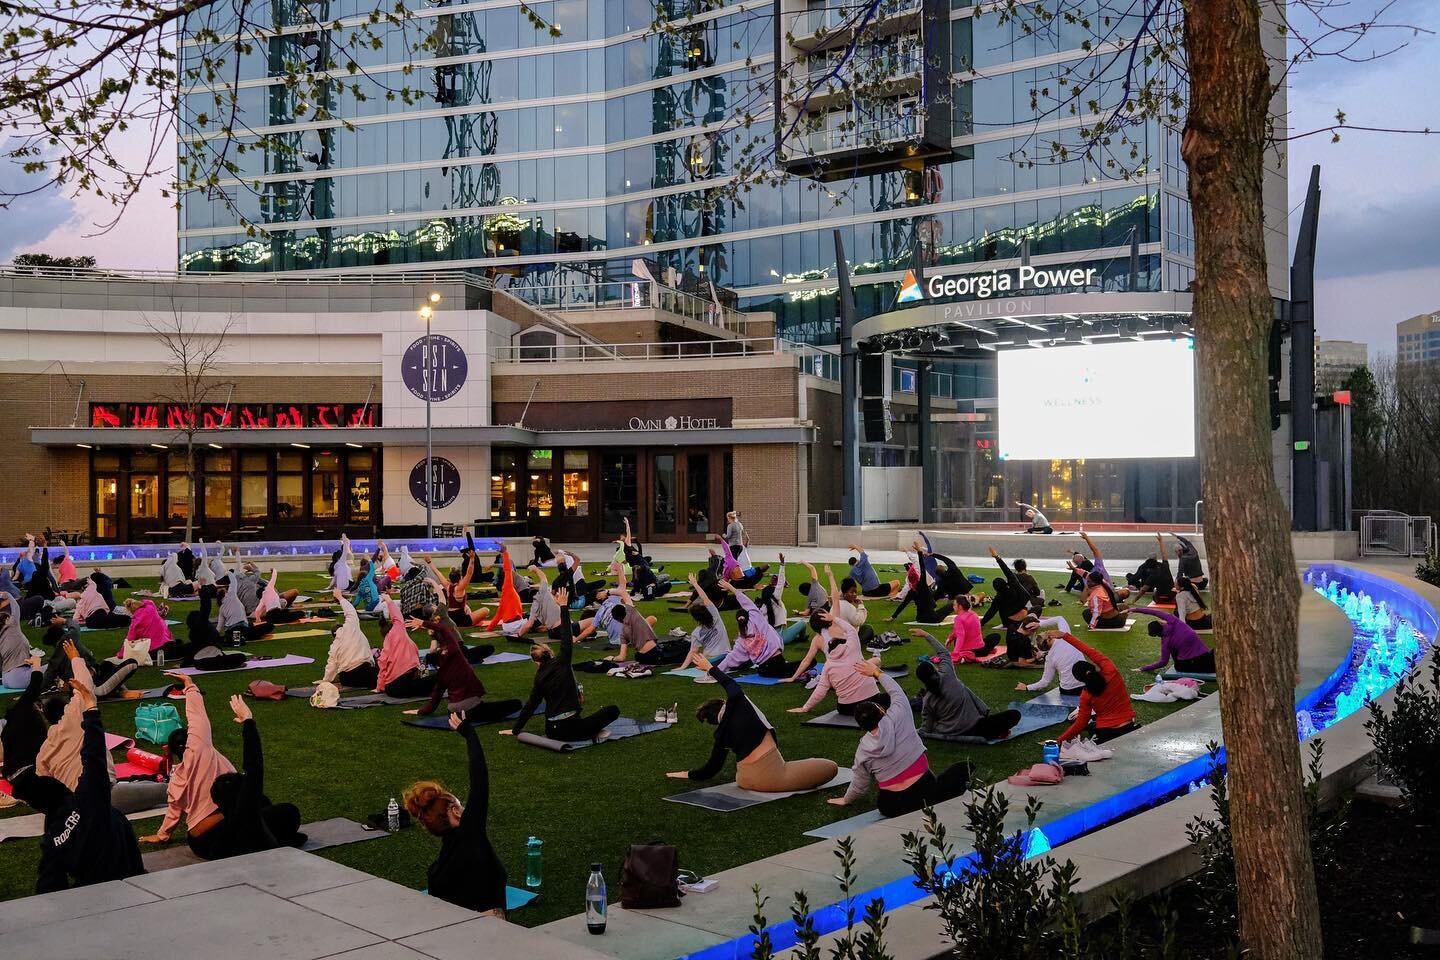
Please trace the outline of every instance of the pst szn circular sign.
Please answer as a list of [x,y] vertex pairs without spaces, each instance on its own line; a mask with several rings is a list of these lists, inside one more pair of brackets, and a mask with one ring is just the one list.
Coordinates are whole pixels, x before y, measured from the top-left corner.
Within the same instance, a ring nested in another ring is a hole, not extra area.
[[423,400],[441,402],[453,397],[464,385],[468,371],[468,362],[464,351],[456,341],[442,334],[419,338],[409,346],[402,358],[402,375],[404,383],[413,395]]
[[[460,472],[453,462],[441,457],[434,457],[430,462],[432,466],[430,473],[428,487],[432,497],[430,505],[433,509],[441,509],[450,505],[457,499],[460,492],[461,482]],[[420,460],[412,469],[409,479],[410,490],[415,501],[422,506],[426,506],[427,492],[427,483],[426,460]]]

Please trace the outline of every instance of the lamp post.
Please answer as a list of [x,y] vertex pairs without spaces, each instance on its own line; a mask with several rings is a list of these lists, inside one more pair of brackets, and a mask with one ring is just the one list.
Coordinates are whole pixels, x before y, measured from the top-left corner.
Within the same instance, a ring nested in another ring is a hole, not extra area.
[[426,539],[434,539],[433,510],[433,438],[431,409],[433,388],[433,352],[431,338],[431,325],[434,309],[442,300],[441,293],[431,292],[428,298],[429,302],[419,307],[419,315],[425,321],[426,329],[424,353],[425,363],[423,382],[425,386],[426,412],[426,481],[425,485],[426,501]]

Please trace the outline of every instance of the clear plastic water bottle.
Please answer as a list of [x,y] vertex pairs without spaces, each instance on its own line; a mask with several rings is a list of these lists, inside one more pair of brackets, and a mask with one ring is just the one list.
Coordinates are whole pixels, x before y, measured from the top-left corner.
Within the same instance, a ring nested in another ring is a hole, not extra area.
[[591,863],[591,872],[586,886],[585,907],[587,930],[591,935],[602,935],[606,928],[607,898],[606,886],[600,863]]
[[1058,742],[1054,740],[1047,740],[1043,742],[1042,751],[1042,761],[1046,763],[1054,763],[1059,761],[1060,754],[1060,750]]
[[397,833],[400,828],[399,807],[396,799],[392,797],[387,806],[387,828],[390,833]]
[[157,667],[164,668],[166,661],[163,647],[156,653],[155,663]]
[[527,841],[526,878],[526,887],[532,890],[540,888],[543,881],[543,841],[531,835]]

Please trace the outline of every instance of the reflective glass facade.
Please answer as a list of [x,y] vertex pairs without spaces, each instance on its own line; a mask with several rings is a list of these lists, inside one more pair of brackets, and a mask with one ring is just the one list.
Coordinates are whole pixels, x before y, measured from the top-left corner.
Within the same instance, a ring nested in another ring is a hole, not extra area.
[[[1011,152],[1040,145],[1031,138],[1036,117],[1055,110],[1043,95],[1032,105],[1031,90],[1057,90],[1062,64],[1081,58],[1086,31],[1074,24],[1034,33],[956,0],[949,9],[953,155],[920,171],[892,170],[822,183],[801,179],[755,187],[732,201],[718,194],[750,136],[769,136],[770,82],[777,42],[774,5],[662,0],[566,0],[531,5],[560,35],[533,28],[514,1],[414,4],[408,32],[383,23],[372,28],[379,46],[356,48],[363,71],[336,77],[322,104],[300,103],[287,78],[300,65],[330,61],[357,30],[318,27],[369,13],[374,0],[335,0],[298,7],[274,0],[246,8],[250,24],[279,34],[254,41],[218,87],[190,89],[182,99],[186,120],[204,131],[193,135],[240,166],[240,177],[182,197],[179,264],[194,271],[372,270],[447,267],[512,272],[526,287],[630,279],[632,259],[644,256],[737,290],[743,307],[775,311],[786,336],[822,342],[833,339],[834,229],[843,236],[862,316],[888,309],[919,237],[932,265],[981,265],[1014,259],[1024,238],[1036,262],[1096,266],[1107,290],[1128,285],[1130,231],[1141,242],[1141,289],[1183,289],[1191,277],[1191,236],[1177,136],[1154,125],[1136,132],[1148,166],[1126,180],[1115,170],[1083,163],[1016,165]],[[229,140],[218,133],[216,91],[238,82],[239,129],[283,133],[287,150],[238,150],[255,136]],[[233,33],[233,13],[222,0],[206,13],[216,33]],[[410,42],[437,26],[439,50],[411,55]],[[221,192],[248,219],[267,228],[252,237],[220,197]],[[197,63],[199,23],[192,25],[182,61]],[[734,122],[747,114],[757,120],[748,131]],[[656,34],[656,19],[677,27]]]

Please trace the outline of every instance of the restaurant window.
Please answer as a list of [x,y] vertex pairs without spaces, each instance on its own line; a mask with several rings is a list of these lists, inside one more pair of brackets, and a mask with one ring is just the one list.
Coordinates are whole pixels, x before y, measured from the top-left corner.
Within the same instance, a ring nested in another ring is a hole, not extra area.
[[130,516],[132,520],[155,520],[159,518],[159,460],[155,454],[133,453],[131,457],[130,496]]
[[339,458],[337,454],[325,452],[314,455],[312,463],[311,501],[311,516],[317,519],[338,517],[340,502],[340,481]]
[[94,501],[93,534],[98,539],[112,539],[118,535],[117,515],[118,511],[118,477],[112,475],[95,475],[94,480]]
[[204,463],[203,499],[205,520],[229,520],[233,519],[232,466],[232,455],[228,453],[206,455]]
[[167,522],[172,526],[182,524],[190,514],[191,492],[189,488],[188,459],[183,453],[171,453],[166,456],[166,502]]
[[529,516],[543,518],[552,517],[553,509],[552,479],[553,475],[553,451],[548,449],[533,449],[528,452],[527,461],[528,482],[527,495],[527,511]]
[[710,513],[710,488],[709,455],[704,453],[688,454],[686,465],[686,529],[688,533],[699,533],[704,534],[712,532]]
[[372,487],[373,453],[369,451],[360,451],[347,454],[347,495],[349,520],[370,520],[372,516],[372,505],[373,491]]
[[241,519],[247,521],[267,521],[269,514],[269,493],[268,454],[264,452],[241,452],[240,502],[241,506]]
[[585,450],[566,450],[563,456],[562,492],[564,517],[589,517],[590,489],[589,453]]
[[302,518],[304,511],[304,455],[298,452],[281,451],[276,453],[276,504],[275,513],[277,520],[283,521]]
[[601,476],[601,497],[602,503],[601,534],[619,534],[623,532],[625,519],[635,516],[637,504],[637,456],[633,453],[609,452],[602,453]]
[[654,525],[654,532],[658,534],[673,534],[676,529],[677,507],[676,485],[677,473],[675,455],[659,454],[654,457],[653,485],[654,505],[653,509]]
[[493,519],[511,519],[517,515],[517,491],[519,475],[519,459],[516,451],[498,451],[493,454],[491,481],[491,507],[490,514]]

